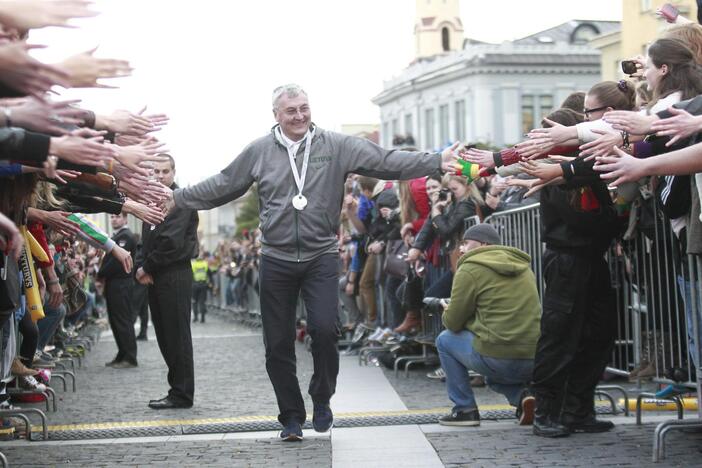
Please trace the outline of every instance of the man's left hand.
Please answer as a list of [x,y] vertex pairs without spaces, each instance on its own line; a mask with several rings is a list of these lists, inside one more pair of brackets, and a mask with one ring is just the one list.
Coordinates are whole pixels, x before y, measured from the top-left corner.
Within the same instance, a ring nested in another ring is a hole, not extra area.
[[458,155],[456,154],[456,150],[461,143],[457,141],[451,146],[445,149],[441,154],[441,168],[443,172],[448,173],[455,174],[456,170],[456,166],[455,164],[458,159]]

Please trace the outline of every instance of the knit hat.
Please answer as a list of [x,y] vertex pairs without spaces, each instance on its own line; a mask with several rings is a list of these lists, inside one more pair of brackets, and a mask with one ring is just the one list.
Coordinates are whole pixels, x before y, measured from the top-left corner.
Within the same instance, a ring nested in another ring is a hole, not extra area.
[[378,195],[376,203],[379,208],[385,207],[395,209],[399,207],[399,201],[396,195],[393,190],[384,190]]
[[491,245],[501,245],[501,239],[495,228],[489,224],[481,223],[483,224],[478,224],[471,227],[464,233],[463,240],[472,240]]

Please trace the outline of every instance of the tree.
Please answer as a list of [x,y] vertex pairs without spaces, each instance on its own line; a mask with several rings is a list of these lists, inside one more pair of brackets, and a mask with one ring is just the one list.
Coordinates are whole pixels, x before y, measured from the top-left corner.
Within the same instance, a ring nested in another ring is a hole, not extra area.
[[258,227],[260,219],[259,218],[259,212],[257,186],[253,185],[246,195],[240,212],[236,219],[236,223],[237,227],[236,232],[236,236],[241,236],[244,229],[251,231]]

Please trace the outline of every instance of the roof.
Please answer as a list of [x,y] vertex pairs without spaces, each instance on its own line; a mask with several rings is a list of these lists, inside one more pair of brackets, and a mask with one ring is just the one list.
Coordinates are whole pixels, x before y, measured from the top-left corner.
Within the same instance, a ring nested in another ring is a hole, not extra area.
[[573,34],[580,28],[592,28],[596,35],[607,34],[621,29],[621,23],[617,21],[579,20],[572,20],[556,26],[513,41],[514,44],[541,44],[559,42],[573,43]]

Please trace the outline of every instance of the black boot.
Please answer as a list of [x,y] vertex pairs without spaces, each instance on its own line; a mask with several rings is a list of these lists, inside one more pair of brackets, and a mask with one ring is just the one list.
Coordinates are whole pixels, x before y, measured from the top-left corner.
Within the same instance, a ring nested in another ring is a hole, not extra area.
[[533,429],[533,433],[538,436],[552,438],[569,436],[570,432],[568,428],[559,422],[559,418],[560,408],[557,408],[554,400],[549,399],[537,394],[534,414]]
[[193,318],[192,322],[195,323],[198,321],[198,317],[197,314],[193,314]]
[[610,421],[596,419],[596,415],[594,405],[594,390],[577,395],[572,393],[566,395],[561,421],[571,432],[586,433],[597,433],[609,431],[614,427],[614,423]]

